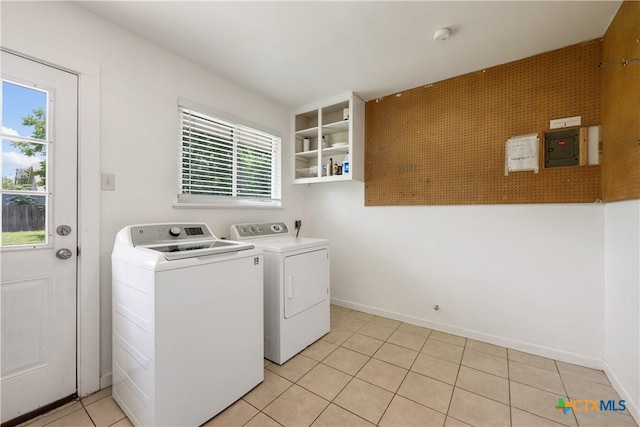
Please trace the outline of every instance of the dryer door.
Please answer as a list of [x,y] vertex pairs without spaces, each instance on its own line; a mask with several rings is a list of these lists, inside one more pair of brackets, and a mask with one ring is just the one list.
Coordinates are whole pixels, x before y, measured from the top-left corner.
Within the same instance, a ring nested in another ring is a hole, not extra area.
[[284,290],[283,294],[284,300],[284,317],[288,319],[323,301],[328,298],[329,286],[329,256],[327,248],[324,249],[287,256],[284,260]]

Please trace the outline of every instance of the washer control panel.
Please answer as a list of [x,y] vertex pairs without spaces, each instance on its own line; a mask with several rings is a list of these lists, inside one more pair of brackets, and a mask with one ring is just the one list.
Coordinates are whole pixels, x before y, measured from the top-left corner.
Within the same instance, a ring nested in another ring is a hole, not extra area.
[[230,227],[230,238],[233,240],[240,240],[250,238],[275,236],[276,235],[286,235],[289,231],[287,225],[283,222],[279,222],[277,223],[264,223],[242,224],[235,224]]
[[131,239],[134,246],[154,244],[177,241],[186,240],[216,239],[206,224],[183,223],[181,224],[157,224],[134,226],[131,227]]

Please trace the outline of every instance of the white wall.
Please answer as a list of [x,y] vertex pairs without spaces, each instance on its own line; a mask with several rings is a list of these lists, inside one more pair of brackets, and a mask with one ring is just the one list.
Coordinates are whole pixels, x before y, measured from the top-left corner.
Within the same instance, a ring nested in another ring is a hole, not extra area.
[[636,419],[640,421],[640,325],[640,201],[634,200],[607,204],[605,210],[606,237],[605,242],[605,331],[604,367],[607,374],[618,391],[622,394]]
[[[336,302],[460,334],[572,362],[600,367],[603,354],[604,208],[603,204],[370,207],[364,207],[364,184],[354,182],[311,185],[308,193],[305,235],[330,238],[332,247],[332,297]],[[437,312],[432,308],[436,303],[441,307]]]
[[[304,188],[290,186],[291,178],[289,147],[290,112],[282,106],[196,65],[113,24],[69,3],[49,2],[2,2],[2,33],[29,39],[98,65],[101,71],[100,112],[101,140],[101,171],[115,173],[116,192],[101,191],[101,223],[94,226],[101,228],[101,373],[104,377],[103,385],[108,383],[111,370],[111,288],[110,255],[116,231],[127,224],[165,221],[205,221],[218,236],[227,236],[229,224],[259,220],[284,220],[290,223],[301,216],[304,204]],[[280,132],[283,140],[283,184],[284,210],[190,209],[174,209],[171,204],[175,201],[177,186],[178,121],[177,98],[182,97]]]

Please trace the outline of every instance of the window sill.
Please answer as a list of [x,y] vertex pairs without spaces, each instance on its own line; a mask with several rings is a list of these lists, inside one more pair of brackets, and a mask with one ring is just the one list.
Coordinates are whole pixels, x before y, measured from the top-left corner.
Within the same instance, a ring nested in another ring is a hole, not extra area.
[[171,206],[175,209],[248,209],[271,210],[284,210],[280,202],[278,204],[259,202],[249,202],[229,201],[227,202],[176,202]]

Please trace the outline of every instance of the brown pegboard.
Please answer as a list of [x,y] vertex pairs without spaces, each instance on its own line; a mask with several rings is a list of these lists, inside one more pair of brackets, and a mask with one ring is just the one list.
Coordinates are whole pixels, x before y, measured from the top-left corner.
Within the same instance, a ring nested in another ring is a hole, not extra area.
[[603,198],[606,202],[640,198],[640,62],[629,62],[626,66],[621,63],[623,59],[640,58],[640,1],[624,1],[606,33],[603,40],[603,123],[602,130],[603,152]]
[[[582,127],[601,123],[601,41],[594,40],[411,90],[366,102],[365,205],[431,205],[593,202],[600,199],[600,166],[588,166],[542,169],[542,141],[551,119],[582,115]],[[540,173],[516,172],[504,177],[505,142],[513,136],[538,132],[541,141]]]

